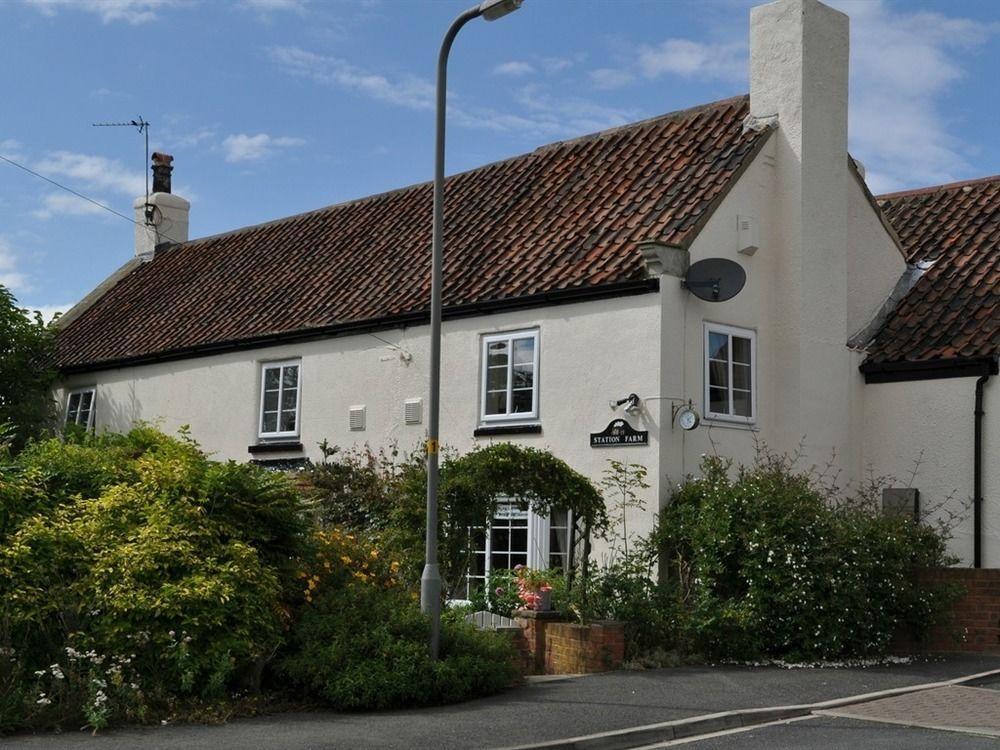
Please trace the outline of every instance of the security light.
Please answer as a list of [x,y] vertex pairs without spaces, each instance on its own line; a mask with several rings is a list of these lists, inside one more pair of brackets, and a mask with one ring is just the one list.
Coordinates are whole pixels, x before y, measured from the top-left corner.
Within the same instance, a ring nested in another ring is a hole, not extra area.
[[521,7],[523,0],[483,0],[478,9],[485,21],[494,21],[516,10]]

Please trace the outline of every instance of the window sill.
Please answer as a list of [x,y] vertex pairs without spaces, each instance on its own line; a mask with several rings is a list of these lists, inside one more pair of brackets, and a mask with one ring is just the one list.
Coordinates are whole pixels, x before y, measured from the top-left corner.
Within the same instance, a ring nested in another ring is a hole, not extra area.
[[760,430],[756,422],[741,422],[723,419],[704,417],[702,420],[702,424],[710,428],[718,428],[756,432]]
[[541,423],[534,423],[532,424],[508,424],[488,425],[480,426],[474,430],[474,437],[503,436],[510,435],[541,434],[542,428]]
[[300,441],[295,441],[285,440],[283,441],[267,442],[248,446],[247,451],[252,454],[260,454],[284,452],[302,452],[304,447]]

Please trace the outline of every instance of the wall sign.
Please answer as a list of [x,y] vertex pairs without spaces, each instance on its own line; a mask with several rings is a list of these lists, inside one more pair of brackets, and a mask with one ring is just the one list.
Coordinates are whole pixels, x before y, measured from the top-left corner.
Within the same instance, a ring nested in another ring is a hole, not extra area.
[[626,445],[648,445],[648,431],[637,431],[624,419],[615,419],[610,422],[603,432],[590,434],[590,447],[602,447]]

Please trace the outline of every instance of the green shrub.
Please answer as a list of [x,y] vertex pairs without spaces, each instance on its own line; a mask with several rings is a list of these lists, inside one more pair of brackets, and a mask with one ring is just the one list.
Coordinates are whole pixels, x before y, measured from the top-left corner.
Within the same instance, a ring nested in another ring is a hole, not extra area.
[[511,685],[517,675],[513,645],[506,637],[488,632],[478,632],[472,626],[443,617],[439,661],[431,661],[428,650],[429,625],[411,595],[397,587],[383,587],[357,582],[320,592],[304,612],[292,632],[291,654],[282,662],[283,671],[307,693],[333,707],[348,710],[382,709],[449,703],[491,694]]
[[[185,697],[216,701],[238,687],[259,685],[261,670],[281,644],[290,617],[295,557],[304,550],[305,524],[299,496],[287,479],[256,467],[210,462],[191,440],[170,438],[145,426],[122,436],[82,436],[64,441],[52,440],[31,445],[0,473],[0,497],[16,511],[5,516],[0,554],[0,648],[10,658],[0,660],[0,729],[83,720],[96,727],[115,719],[138,717],[145,706],[164,706]],[[131,675],[126,683],[115,683],[126,670]],[[47,674],[47,690],[34,678]],[[114,674],[99,672],[117,664]]]
[[950,600],[951,590],[922,588],[913,583],[915,570],[949,563],[942,534],[905,518],[883,516],[872,502],[832,495],[807,474],[793,471],[785,459],[766,455],[731,478],[728,464],[715,458],[704,461],[701,478],[684,483],[661,515],[656,538],[672,582],[685,605],[684,631],[694,648],[707,655],[743,658],[766,656],[793,659],[829,659],[884,655],[896,633],[907,628],[919,634],[930,626]]

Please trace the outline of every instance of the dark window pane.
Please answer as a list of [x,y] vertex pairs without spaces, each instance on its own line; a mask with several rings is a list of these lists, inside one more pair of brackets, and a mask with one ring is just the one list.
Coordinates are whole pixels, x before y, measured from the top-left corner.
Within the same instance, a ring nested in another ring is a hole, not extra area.
[[490,367],[487,371],[487,391],[505,390],[507,386],[507,366],[500,367]]
[[502,569],[506,569],[510,567],[508,556],[506,553],[502,554],[495,553],[491,555],[491,570],[495,572]]
[[728,365],[725,363],[709,361],[709,385],[725,388],[728,384]]
[[506,392],[500,391],[501,392],[488,393],[486,400],[486,414],[507,414],[507,401]]
[[506,366],[508,362],[508,343],[504,341],[488,343],[488,366]]
[[515,390],[512,394],[512,413],[528,413],[533,411],[533,390]]
[[[286,389],[282,391],[282,409],[294,411],[296,409],[297,395],[297,389]],[[268,394],[265,394],[265,401],[266,399]]]
[[525,552],[526,554],[528,548],[527,537],[527,529],[514,529],[511,534],[511,547],[512,551]]
[[550,553],[554,554],[559,553],[565,553],[567,550],[567,533],[565,529],[560,530],[554,529],[550,529]]
[[278,407],[278,391],[265,391],[263,402],[264,403],[263,407],[264,411],[277,411]]
[[281,414],[281,418],[280,423],[282,432],[290,432],[295,430],[296,426],[295,419],[296,419],[296,415],[294,411],[290,412],[283,412]]
[[727,390],[716,388],[710,388],[709,391],[710,402],[709,406],[712,413],[729,414]]
[[479,551],[485,551],[486,541],[485,530],[481,529],[474,529],[471,536],[472,549]]
[[470,574],[481,576],[485,574],[485,554],[475,554],[472,556],[471,563]]
[[751,394],[747,391],[733,390],[733,400],[734,414],[738,416],[747,417],[751,417]]
[[279,387],[280,377],[280,368],[270,368],[265,370],[265,385],[264,383],[265,390],[275,390]]
[[735,362],[750,364],[751,360],[751,339],[733,336],[732,340],[733,352],[733,358]]
[[751,369],[749,365],[733,363],[733,383],[735,389],[751,390]]
[[728,335],[713,332],[709,334],[709,357],[715,359],[728,360]]
[[283,368],[283,388],[296,388],[298,384],[298,366],[291,366]]
[[562,527],[568,525],[568,520],[567,511],[564,509],[554,509],[551,514],[551,518],[550,522],[552,526]]
[[510,555],[510,567],[512,568],[518,565],[527,566],[527,554],[525,553],[523,554],[514,554]]
[[534,381],[534,376],[533,365],[513,365],[513,379],[512,388],[529,388],[533,387]]
[[494,551],[508,550],[510,542],[510,533],[508,529],[504,528],[494,528],[491,532],[491,546]]
[[566,567],[566,556],[558,554],[550,554],[548,568],[561,569]]
[[262,432],[266,433],[277,432],[277,412],[265,412],[263,416],[262,425]]
[[85,426],[89,426],[90,413],[90,409],[80,409],[77,419],[77,424]]
[[93,395],[93,391],[87,391],[81,394],[80,405],[81,410],[89,411],[91,407],[92,403]]
[[67,413],[67,423],[76,423],[78,414],[81,394],[77,393],[71,395],[69,399]]
[[522,338],[520,339],[515,339],[513,343],[513,364],[533,363],[534,359],[534,338]]

